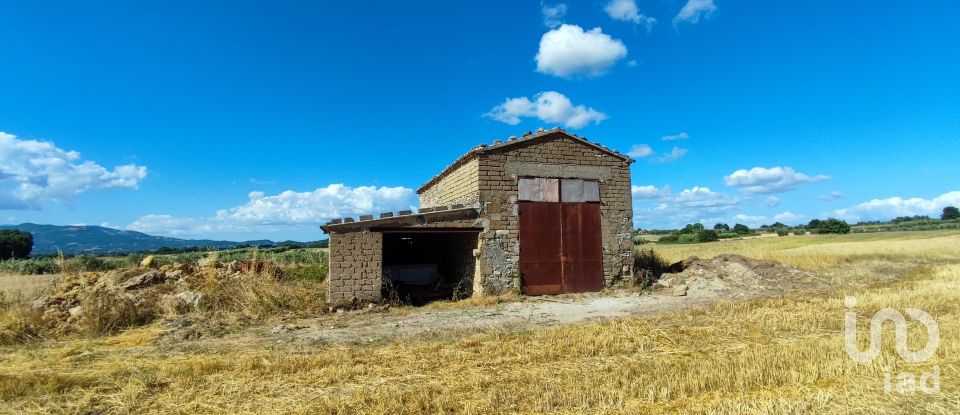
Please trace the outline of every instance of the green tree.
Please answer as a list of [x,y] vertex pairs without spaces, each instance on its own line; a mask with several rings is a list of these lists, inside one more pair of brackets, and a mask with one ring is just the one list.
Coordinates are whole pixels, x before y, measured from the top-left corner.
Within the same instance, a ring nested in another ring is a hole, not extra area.
[[705,229],[704,225],[699,223],[695,223],[697,224],[689,224],[684,227],[681,231],[681,233],[688,234],[695,234]]
[[813,219],[808,223],[807,228],[811,230],[814,230],[820,227],[823,221],[822,221],[818,219]]
[[952,206],[944,207],[941,217],[942,220],[947,220],[960,219],[960,210],[956,207]]
[[845,221],[833,218],[831,218],[821,222],[820,226],[816,230],[817,233],[830,234],[845,234],[850,232],[851,228],[849,224]]
[[15,258],[24,258],[28,257],[32,250],[33,244],[33,238],[30,233],[13,229],[8,230],[0,230],[0,260]]
[[750,232],[750,228],[745,225],[737,223],[733,228],[733,231],[738,234],[741,235],[749,234]]
[[713,230],[702,230],[697,233],[697,242],[709,242],[718,241],[719,237],[717,232]]
[[720,223],[717,223],[714,227],[713,229],[719,231],[729,231],[730,229],[729,225]]

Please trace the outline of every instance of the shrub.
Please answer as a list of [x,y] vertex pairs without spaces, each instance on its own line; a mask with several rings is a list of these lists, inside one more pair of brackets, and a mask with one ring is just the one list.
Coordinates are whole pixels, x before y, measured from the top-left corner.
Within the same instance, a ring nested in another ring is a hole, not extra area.
[[783,227],[779,227],[775,229],[778,236],[787,236],[789,235],[789,231],[787,228]]
[[831,218],[821,222],[815,231],[816,233],[827,234],[845,234],[850,233],[851,229],[850,225],[845,221],[833,218]]
[[715,230],[703,230],[697,233],[697,242],[702,242],[700,243],[717,241],[719,239],[718,234]]
[[89,255],[82,255],[73,259],[73,266],[82,271],[101,271],[109,269],[108,265],[102,258]]
[[640,235],[634,235],[632,239],[633,243],[636,245],[641,245],[646,244],[647,240]]
[[722,232],[718,233],[718,238],[721,239],[728,239],[740,237],[741,235],[735,232],[725,231],[726,232]]
[[670,263],[652,249],[640,249],[635,252],[633,268],[634,274],[634,283],[638,288],[645,289],[649,288],[658,277],[670,269]]
[[734,224],[736,225],[732,228],[734,232],[740,235],[745,235],[750,233],[750,229],[746,225],[740,224]]
[[794,229],[793,231],[794,235],[798,236],[807,234],[807,231],[803,229]]
[[25,275],[42,274],[54,274],[60,271],[59,267],[55,259],[51,257],[40,257],[42,258],[12,259],[0,261],[0,272],[4,272],[9,273]]
[[684,234],[679,235],[678,243],[695,243],[699,241],[697,236],[699,235],[695,234],[686,233]]
[[704,225],[699,223],[695,223],[697,224],[689,224],[684,227],[680,232],[686,234],[695,234],[705,229]]
[[658,239],[658,243],[670,244],[673,243],[678,243],[679,241],[680,234],[678,234],[674,233],[674,234],[665,235]]
[[30,233],[13,229],[7,229],[5,230],[0,230],[0,260],[11,259],[20,259],[27,258],[32,250],[33,244],[33,238]]
[[956,207],[952,206],[948,206],[943,209],[941,217],[941,220],[947,220],[960,219],[960,210]]

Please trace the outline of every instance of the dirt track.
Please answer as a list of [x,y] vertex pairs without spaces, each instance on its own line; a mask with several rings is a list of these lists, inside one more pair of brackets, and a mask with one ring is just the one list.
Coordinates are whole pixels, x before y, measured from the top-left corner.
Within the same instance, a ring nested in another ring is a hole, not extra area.
[[[697,307],[707,306],[721,300],[737,301],[775,296],[798,291],[820,291],[840,284],[848,286],[869,284],[901,278],[909,267],[872,273],[871,267],[858,267],[857,281],[835,281],[831,275],[807,273],[772,261],[758,261],[734,255],[724,255],[708,260],[688,259],[686,272],[663,275],[673,281],[674,287],[659,287],[652,292],[641,294],[631,290],[609,290],[601,293],[573,294],[521,298],[516,301],[486,306],[450,306],[396,309],[383,312],[373,310],[357,311],[283,322],[254,329],[265,340],[272,342],[318,342],[330,344],[362,343],[423,338],[455,337],[474,331],[486,329],[520,330],[633,316],[639,317]],[[684,296],[675,295],[676,284],[690,285]]]

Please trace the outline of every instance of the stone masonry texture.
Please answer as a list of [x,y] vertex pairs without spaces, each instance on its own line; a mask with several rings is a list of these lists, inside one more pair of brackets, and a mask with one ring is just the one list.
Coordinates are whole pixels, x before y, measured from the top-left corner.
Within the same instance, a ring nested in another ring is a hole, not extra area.
[[[630,160],[581,141],[560,130],[551,130],[531,139],[471,152],[460,159],[457,164],[419,190],[421,209],[460,204],[478,209],[476,216],[471,219],[433,221],[429,223],[408,225],[412,227],[441,227],[481,229],[474,254],[477,259],[473,287],[474,295],[498,294],[511,290],[515,279],[519,276],[518,177],[526,176],[595,179],[600,181],[601,211],[601,229],[605,284],[609,285],[632,272],[633,259]],[[376,301],[380,299],[382,268],[382,234],[359,226],[347,231],[330,233],[330,302],[355,299]]]

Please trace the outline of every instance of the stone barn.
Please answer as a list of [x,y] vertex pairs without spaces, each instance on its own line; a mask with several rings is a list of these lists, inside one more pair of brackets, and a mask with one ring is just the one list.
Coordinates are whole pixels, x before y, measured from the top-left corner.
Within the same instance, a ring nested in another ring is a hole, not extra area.
[[354,299],[376,301],[393,295],[416,302],[518,291],[528,295],[597,291],[632,273],[633,256],[630,157],[557,127],[474,147],[418,189],[420,209],[334,220],[322,227],[330,239],[329,300],[335,302]]

